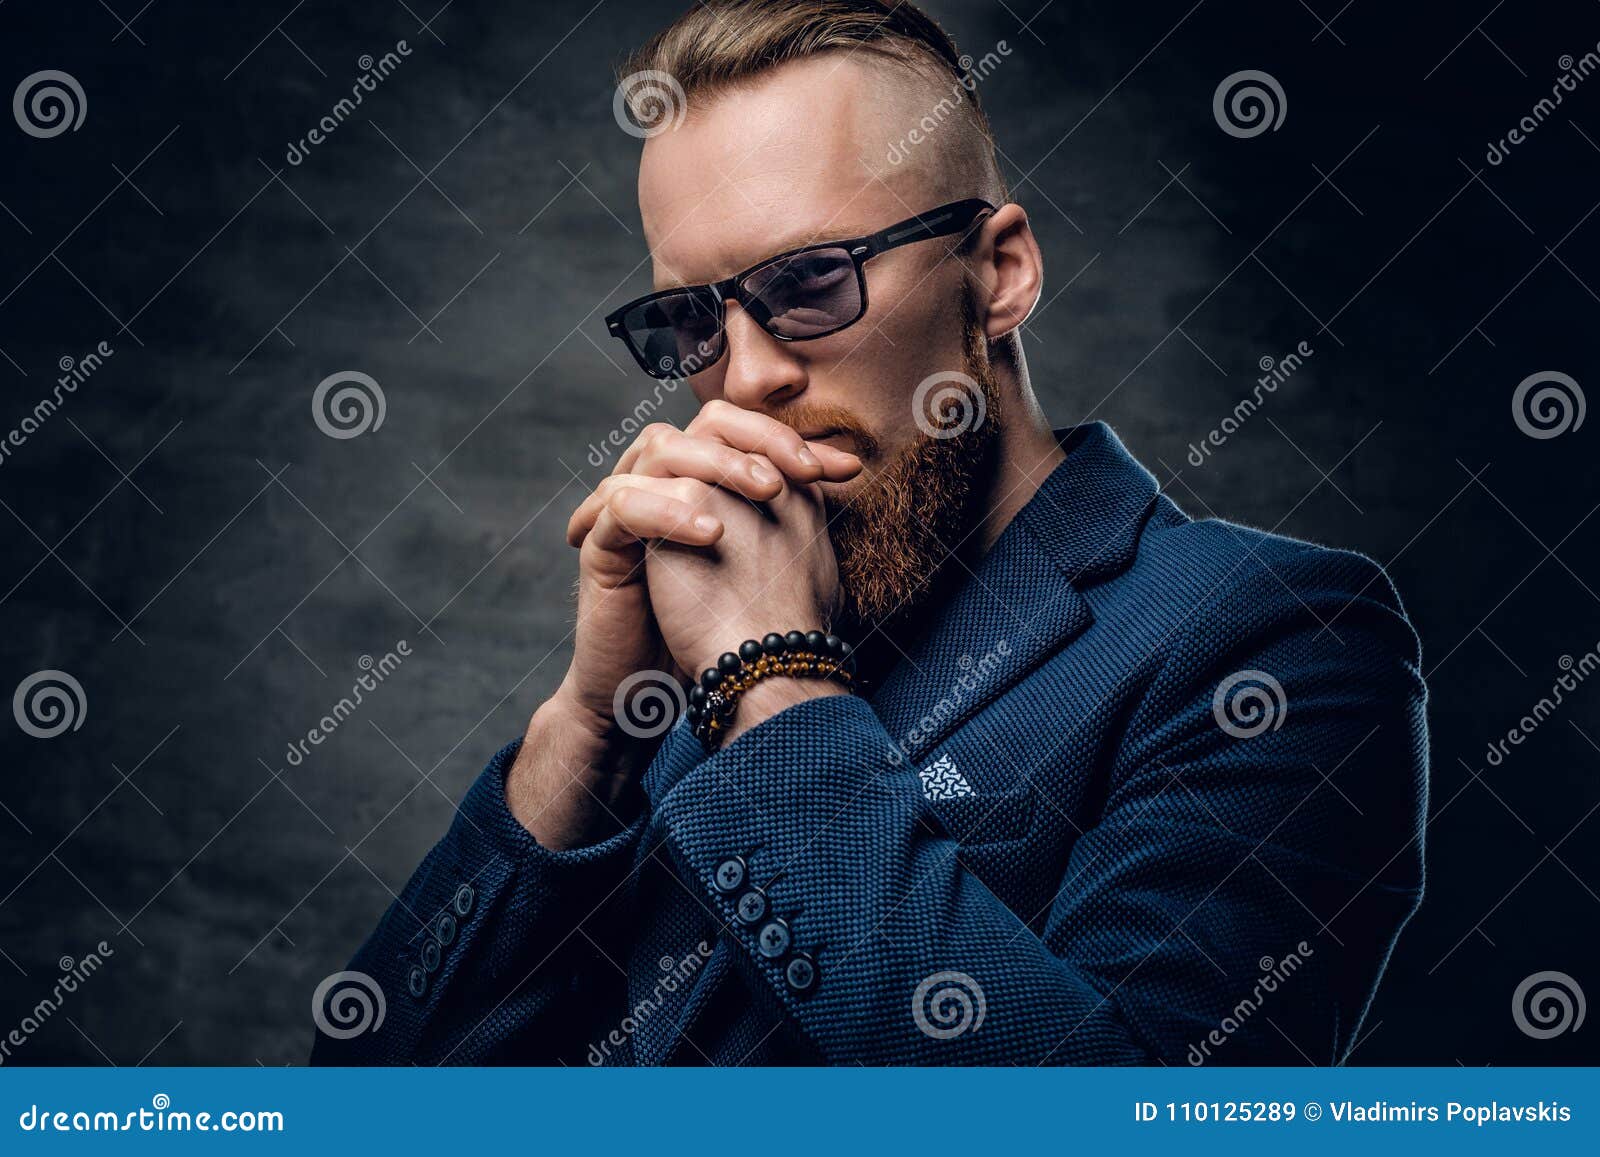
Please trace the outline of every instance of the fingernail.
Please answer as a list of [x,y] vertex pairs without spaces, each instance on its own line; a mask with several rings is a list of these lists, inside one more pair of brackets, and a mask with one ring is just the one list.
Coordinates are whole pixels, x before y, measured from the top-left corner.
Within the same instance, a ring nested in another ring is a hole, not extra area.
[[771,484],[779,481],[779,476],[773,469],[761,464],[752,464],[750,468],[751,477],[757,482],[763,484]]
[[711,534],[717,530],[719,525],[717,519],[709,515],[701,514],[694,517],[693,521],[694,527],[704,533]]
[[820,462],[812,452],[806,447],[802,445],[797,454],[797,458],[803,465],[810,466],[820,466]]

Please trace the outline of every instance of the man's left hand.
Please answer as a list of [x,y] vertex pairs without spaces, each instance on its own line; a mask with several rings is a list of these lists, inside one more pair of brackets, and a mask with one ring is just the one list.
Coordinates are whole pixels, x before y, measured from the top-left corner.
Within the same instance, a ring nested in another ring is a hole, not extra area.
[[788,481],[773,499],[757,503],[718,487],[694,483],[704,491],[693,505],[719,518],[726,530],[711,546],[693,547],[665,541],[652,546],[645,565],[649,596],[666,644],[680,667],[693,679],[746,639],[759,639],[769,633],[824,628],[838,607],[840,593],[837,565],[827,530],[821,486]]

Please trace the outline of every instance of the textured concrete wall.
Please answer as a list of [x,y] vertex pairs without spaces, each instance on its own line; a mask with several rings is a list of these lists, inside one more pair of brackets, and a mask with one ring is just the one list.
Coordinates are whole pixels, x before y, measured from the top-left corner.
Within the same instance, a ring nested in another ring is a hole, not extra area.
[[[12,3],[0,9],[0,88],[48,68],[72,75],[87,102],[80,128],[42,137],[0,118],[0,433],[19,428],[63,371],[105,342],[113,352],[0,462],[0,682],[7,694],[39,670],[67,671],[84,690],[81,727],[49,740],[0,726],[0,1034],[50,992],[62,957],[80,961],[104,939],[115,954],[7,1063],[300,1063],[310,1045],[310,991],[343,963],[453,814],[451,802],[559,679],[569,651],[571,556],[564,519],[600,474],[587,454],[650,391],[598,318],[649,280],[633,192],[638,143],[613,120],[609,63],[676,8],[631,0],[533,5],[456,0],[426,29],[436,4],[310,2],[300,7],[153,4],[125,28],[104,6]],[[1086,4],[931,4],[975,57],[1006,41],[1009,53],[983,84],[1010,174],[1046,251],[1048,291],[1025,337],[1036,384],[1055,423],[1107,418],[1186,508],[1362,550],[1388,564],[1423,634],[1436,743],[1429,899],[1401,943],[1356,1061],[1482,1064],[1579,1059],[1583,1036],[1537,1042],[1518,1031],[1505,1006],[1520,979],[1549,968],[1581,975],[1580,935],[1596,918],[1600,687],[1584,687],[1496,767],[1484,751],[1550,690],[1561,656],[1581,657],[1600,637],[1594,424],[1536,439],[1513,421],[1513,391],[1541,370],[1600,385],[1592,335],[1600,321],[1600,79],[1581,85],[1496,165],[1485,155],[1600,37],[1600,10],[1550,2],[1500,9],[1475,33],[1476,10],[1258,3]],[[386,401],[382,427],[348,440],[326,436],[312,418],[313,389],[346,369],[371,375]],[[1212,107],[1219,82],[1247,68],[1271,74],[1288,106],[1279,128],[1244,138],[1225,132]],[[1189,448],[1222,423],[1262,371],[1305,341],[1314,353],[1223,446],[1194,465]],[[297,767],[286,751],[402,639],[413,652]],[[286,155],[400,39],[411,51],[320,144]],[[681,421],[693,400],[680,389],[662,412]]]

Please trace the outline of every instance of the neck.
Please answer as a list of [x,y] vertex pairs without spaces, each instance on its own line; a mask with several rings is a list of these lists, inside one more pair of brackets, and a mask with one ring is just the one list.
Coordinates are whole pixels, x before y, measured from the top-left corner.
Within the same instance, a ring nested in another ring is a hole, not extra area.
[[995,367],[1005,403],[996,445],[994,468],[985,475],[985,492],[974,495],[974,507],[984,512],[979,518],[975,538],[979,556],[986,553],[1065,456],[1031,387],[1025,363],[1013,368],[1005,364]]

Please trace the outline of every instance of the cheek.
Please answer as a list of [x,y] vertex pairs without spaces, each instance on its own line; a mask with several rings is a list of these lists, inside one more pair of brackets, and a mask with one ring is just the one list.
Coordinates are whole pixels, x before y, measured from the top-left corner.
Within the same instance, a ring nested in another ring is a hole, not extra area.
[[835,335],[790,347],[803,352],[812,386],[826,386],[813,392],[836,398],[870,422],[879,437],[885,436],[877,427],[886,420],[892,429],[910,412],[911,398],[919,383],[934,373],[964,369],[960,311],[929,308],[926,303],[907,302],[896,308],[890,302],[880,309],[876,302],[858,325]]
[[843,360],[813,376],[814,384],[826,383],[826,394],[851,410],[879,442],[877,460],[889,461],[921,435],[916,419],[916,398],[949,389],[949,381],[964,379],[967,369],[958,319],[895,319],[859,347],[854,356]]
[[920,265],[896,277],[880,296],[874,298],[863,322],[874,323],[902,376],[910,378],[906,396],[916,384],[932,372],[963,369],[962,279],[958,266],[944,265],[930,271]]

